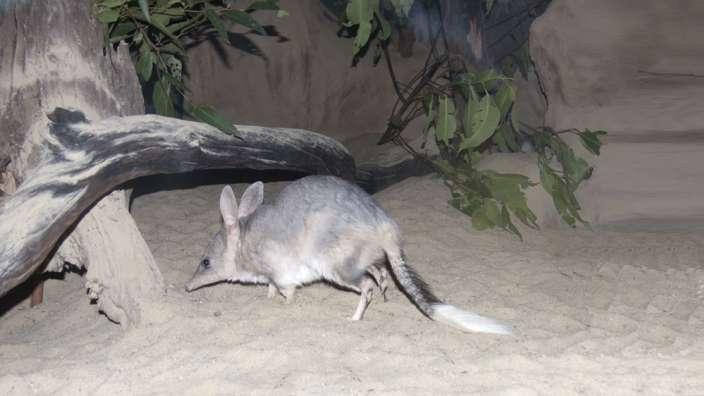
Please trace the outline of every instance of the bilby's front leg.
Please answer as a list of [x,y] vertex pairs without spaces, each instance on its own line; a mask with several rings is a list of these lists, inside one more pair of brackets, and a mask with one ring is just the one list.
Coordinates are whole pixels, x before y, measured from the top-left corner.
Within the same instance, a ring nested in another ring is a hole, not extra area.
[[270,282],[268,285],[268,287],[267,298],[271,299],[275,298],[278,293],[278,289],[275,284]]
[[291,304],[293,302],[293,298],[296,290],[296,285],[292,286],[282,287],[280,290],[282,295],[284,296],[286,305],[287,304]]

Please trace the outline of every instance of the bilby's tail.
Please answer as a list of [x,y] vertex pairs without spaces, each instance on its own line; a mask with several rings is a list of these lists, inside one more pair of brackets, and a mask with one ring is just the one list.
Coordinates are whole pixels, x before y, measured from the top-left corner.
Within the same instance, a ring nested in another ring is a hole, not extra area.
[[451,305],[444,303],[435,296],[428,285],[413,268],[407,265],[400,249],[388,249],[386,253],[391,269],[402,288],[419,309],[427,316],[432,319],[466,331],[490,333],[507,335],[512,333],[510,326],[501,324],[494,320],[474,313],[465,311]]

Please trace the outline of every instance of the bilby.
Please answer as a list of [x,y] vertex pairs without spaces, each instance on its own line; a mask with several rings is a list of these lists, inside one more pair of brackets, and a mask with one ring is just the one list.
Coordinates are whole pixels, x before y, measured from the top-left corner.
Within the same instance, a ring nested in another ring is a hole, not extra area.
[[357,186],[333,176],[308,176],[288,184],[272,204],[263,204],[263,184],[257,181],[246,189],[238,206],[233,190],[228,185],[223,189],[219,201],[223,224],[221,229],[212,239],[193,277],[185,287],[188,292],[203,286],[222,281],[269,284],[268,296],[273,297],[280,292],[289,303],[298,287],[322,279],[360,293],[360,299],[351,320],[361,320],[377,286],[385,298],[390,269],[400,287],[423,314],[432,319],[468,331],[502,334],[510,334],[510,327],[501,324],[492,319],[462,310],[439,300],[426,283],[405,261],[399,226],[372,197]]

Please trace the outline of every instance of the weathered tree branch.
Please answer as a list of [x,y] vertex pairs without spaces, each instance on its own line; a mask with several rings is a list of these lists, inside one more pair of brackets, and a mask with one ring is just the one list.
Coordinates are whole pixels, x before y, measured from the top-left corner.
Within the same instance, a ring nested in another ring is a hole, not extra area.
[[155,174],[185,172],[200,169],[235,168],[268,169],[284,169],[312,173],[327,173],[350,179],[354,178],[354,162],[345,148],[334,140],[308,131],[254,126],[237,126],[242,139],[233,138],[205,124],[151,115],[109,118],[95,123],[51,124],[43,137],[42,157],[33,168],[26,173],[27,177],[15,193],[0,201],[0,296],[22,282],[41,265],[64,234],[93,203],[120,184],[137,177]]

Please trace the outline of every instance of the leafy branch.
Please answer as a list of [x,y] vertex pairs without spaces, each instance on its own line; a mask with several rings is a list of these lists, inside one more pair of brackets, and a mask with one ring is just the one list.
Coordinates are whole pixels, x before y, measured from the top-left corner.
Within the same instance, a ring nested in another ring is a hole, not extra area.
[[98,20],[106,25],[104,43],[106,50],[122,42],[126,42],[135,61],[136,70],[145,92],[149,92],[147,99],[153,106],[157,114],[174,117],[182,112],[197,120],[210,124],[227,133],[235,135],[237,131],[234,125],[209,106],[192,104],[188,99],[188,93],[183,68],[189,58],[185,47],[197,37],[213,35],[229,44],[229,30],[236,25],[243,26],[259,34],[266,34],[265,28],[251,15],[256,11],[264,10],[277,12],[278,17],[286,14],[278,5],[278,0],[255,0],[243,9],[234,7],[234,1],[220,0],[94,0],[94,10]]
[[[585,223],[579,213],[581,208],[575,196],[575,192],[580,183],[591,175],[593,169],[560,137],[564,133],[577,133],[586,149],[598,156],[604,131],[572,130],[557,132],[549,128],[520,125],[512,112],[516,94],[512,79],[492,69],[478,70],[459,56],[449,50],[443,22],[438,23],[432,36],[425,65],[407,84],[397,81],[391,60],[386,49],[391,36],[386,27],[392,25],[385,19],[389,15],[403,22],[415,0],[349,0],[346,11],[346,27],[354,30],[353,56],[359,57],[372,43],[381,49],[398,98],[379,144],[392,141],[400,145],[416,157],[429,162],[444,178],[451,191],[450,204],[471,217],[474,227],[481,230],[494,227],[500,227],[521,237],[513,219],[517,219],[528,227],[537,228],[537,217],[528,206],[525,192],[527,188],[538,185],[525,176],[477,169],[477,164],[484,155],[493,152],[520,152],[527,146],[534,148],[540,173],[540,183],[551,196],[558,212],[566,223],[573,226],[578,222]],[[440,159],[429,159],[417,152],[402,138],[402,132],[410,122],[421,116],[426,117],[425,132],[434,136],[440,150]],[[441,7],[437,0],[421,0],[429,26],[434,25],[428,16],[431,8],[439,14],[438,21],[443,21]],[[518,49],[511,69],[519,68],[524,72],[527,55],[527,44]],[[495,1],[485,0],[484,13],[490,13]]]

